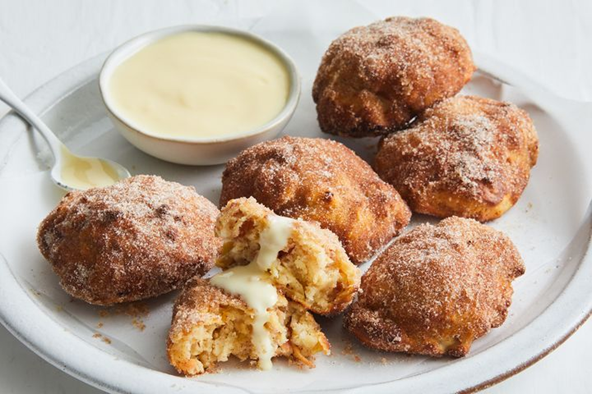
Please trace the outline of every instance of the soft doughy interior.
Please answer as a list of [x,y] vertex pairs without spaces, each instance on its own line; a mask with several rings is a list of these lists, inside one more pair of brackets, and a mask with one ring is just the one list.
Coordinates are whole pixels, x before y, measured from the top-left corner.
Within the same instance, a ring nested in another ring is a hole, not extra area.
[[[287,297],[299,303],[313,312],[321,314],[331,314],[340,312],[350,304],[359,284],[360,277],[359,270],[349,260],[339,241],[335,235],[313,223],[297,220],[293,221],[293,230],[286,246],[278,255],[269,270],[272,281]],[[238,265],[246,265],[255,259],[259,250],[260,234],[268,225],[267,217],[274,214],[253,199],[240,198],[229,202],[219,217],[216,230],[218,235],[224,240],[222,251],[216,264],[223,270]]]
[[[169,337],[168,355],[172,365],[181,373],[188,375],[194,375],[213,370],[217,362],[227,361],[232,355],[241,360],[257,360],[257,354],[251,340],[252,335],[253,313],[245,303],[224,293],[211,285],[207,291],[219,292],[222,296],[212,303],[208,302],[198,305],[192,305],[192,312],[187,314],[181,306],[175,314]],[[289,301],[281,295],[277,304],[270,312],[270,318],[264,327],[269,331],[276,350],[275,355],[285,357],[310,367],[314,367],[314,354],[321,351],[329,354],[329,343],[311,314],[299,305]]]

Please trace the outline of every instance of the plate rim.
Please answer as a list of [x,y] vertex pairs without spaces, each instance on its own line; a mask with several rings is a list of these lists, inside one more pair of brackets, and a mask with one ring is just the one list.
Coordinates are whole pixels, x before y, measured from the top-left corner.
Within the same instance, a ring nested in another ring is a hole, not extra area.
[[[45,313],[20,284],[0,251],[0,322],[21,342],[38,355],[51,364],[74,377],[102,390],[115,393],[132,392],[156,392],[176,383],[182,391],[200,388],[205,391],[244,392],[249,390],[210,382],[206,383],[153,370],[113,356],[79,338],[75,337],[77,353],[73,354],[60,347],[61,341],[47,341],[48,334],[53,333],[54,338],[72,339],[72,335],[49,315]],[[437,392],[448,392],[452,390],[462,392],[474,392],[494,385],[520,372],[543,358],[570,337],[592,315],[592,293],[583,292],[575,298],[581,302],[582,308],[563,313],[561,321],[570,323],[548,329],[546,338],[537,348],[514,362],[504,362],[493,366],[485,365],[480,373],[473,373],[464,385],[442,386],[434,376],[457,369],[463,361],[467,362],[501,349],[514,342],[529,327],[553,315],[550,310],[559,308],[563,302],[569,304],[577,289],[572,288],[576,280],[586,286],[585,275],[592,277],[592,256],[590,252],[591,240],[588,238],[586,250],[574,274],[551,304],[527,325],[512,336],[471,358],[424,373],[389,382],[361,386],[343,391],[357,392],[371,386],[376,392],[389,392],[393,389],[403,387],[416,391],[418,381],[431,382],[430,388]],[[42,114],[48,111],[59,101],[96,76],[108,53],[103,53],[87,60],[65,71],[39,87],[23,100],[36,112]],[[579,102],[558,97],[548,91],[529,77],[508,65],[478,52],[473,54],[480,70],[498,79],[525,90],[536,90],[544,102],[571,104]],[[0,119],[0,132],[4,129],[18,126],[26,130],[26,124],[11,111]],[[155,380],[164,376],[165,385],[155,385]],[[151,387],[137,385],[137,381],[152,382]],[[590,220],[584,220],[583,226],[588,226],[588,237],[590,232]],[[135,378],[131,379],[123,370],[134,373]],[[87,356],[81,364],[81,350]],[[585,218],[590,216],[590,208]]]

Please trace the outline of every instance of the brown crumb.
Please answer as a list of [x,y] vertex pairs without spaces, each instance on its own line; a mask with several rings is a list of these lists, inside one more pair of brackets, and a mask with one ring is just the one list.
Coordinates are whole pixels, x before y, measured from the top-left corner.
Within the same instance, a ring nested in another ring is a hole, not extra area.
[[383,365],[386,365],[387,363],[387,359],[384,357],[382,357],[381,360],[380,360]]
[[104,343],[109,344],[113,343],[112,342],[110,339],[97,332],[93,334],[93,338],[101,339]]
[[144,331],[145,327],[146,327],[144,323],[141,319],[136,319],[135,317],[132,321],[132,325],[140,331]]
[[101,328],[105,325],[101,322],[100,322],[96,325],[97,328]]
[[[305,370],[306,365],[301,362],[298,361],[293,359],[288,359],[288,364],[292,367],[301,370]],[[255,364],[252,364],[252,366],[256,366],[256,362]],[[314,367],[314,364],[313,365]]]
[[125,315],[135,318],[145,317],[149,314],[149,310],[146,304],[142,302],[134,302],[132,303],[128,303],[123,305],[119,305],[113,308],[114,315],[126,314]]
[[350,358],[354,361],[356,362],[360,362],[361,361],[361,357],[355,352],[353,346],[351,342],[347,341],[345,344],[344,348],[341,350],[341,354]]
[[[145,327],[146,327],[142,319],[144,317],[149,316],[149,308],[145,303],[141,302],[135,302],[119,305],[109,308],[99,310],[98,314],[102,318],[107,318],[111,316],[115,316],[124,315],[128,316],[132,318],[131,324],[140,331],[144,331]],[[104,323],[99,323],[98,328],[102,327]]]
[[351,343],[349,341],[342,350],[341,353],[343,355],[352,355],[353,353],[353,347]]

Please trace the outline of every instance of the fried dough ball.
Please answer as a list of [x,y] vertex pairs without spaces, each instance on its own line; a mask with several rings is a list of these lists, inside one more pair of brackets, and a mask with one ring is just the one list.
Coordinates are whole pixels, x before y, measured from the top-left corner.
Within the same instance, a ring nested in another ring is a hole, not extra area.
[[448,355],[458,357],[467,355],[473,341],[499,326],[505,321],[513,292],[511,282],[525,272],[521,257],[510,239],[502,233],[471,219],[452,217],[442,221],[437,225],[423,224],[398,238],[372,265],[362,279],[361,291],[358,299],[346,314],[344,326],[366,346],[383,351],[412,353],[433,356]]
[[536,164],[538,153],[538,137],[532,121],[526,112],[512,104],[473,96],[458,96],[443,101],[426,111],[412,128],[388,136],[381,142],[375,161],[375,168],[379,175],[398,190],[414,212],[443,217],[455,215],[472,218],[483,222],[498,218],[516,203],[528,183],[531,168]]
[[[217,362],[227,361],[231,355],[241,360],[257,360],[258,356],[252,341],[253,321],[254,312],[239,297],[231,295],[212,285],[206,280],[195,278],[189,282],[174,306],[172,324],[168,335],[167,352],[169,361],[178,372],[187,375],[195,375],[214,370]],[[265,327],[271,336],[276,356],[286,357],[309,368],[314,368],[314,354],[319,352],[330,353],[330,345],[313,316],[297,303],[289,301],[279,293],[277,303],[269,312],[270,318]]]
[[[318,314],[329,315],[341,312],[351,303],[360,283],[360,271],[348,258],[338,238],[329,230],[321,229],[317,223],[288,219],[291,227],[287,241],[271,264],[268,270],[272,283],[288,298],[299,303],[306,309]],[[282,230],[274,226],[273,219],[278,216],[252,198],[240,198],[231,201],[222,209],[216,225],[216,233],[223,241],[223,247],[216,264],[224,270],[240,265],[247,265],[256,259],[261,250],[277,237],[276,233]],[[265,240],[264,231],[267,229],[271,230]]]
[[39,226],[37,238],[39,249],[51,265],[65,291],[74,297],[95,305],[107,305],[143,299],[166,293],[179,287],[195,275],[202,275],[212,267],[221,243],[214,235],[215,221],[219,211],[211,202],[196,193],[194,188],[166,181],[159,177],[140,175],[123,180],[112,186],[68,193]]
[[428,18],[391,17],[365,26],[353,28],[332,42],[322,59],[313,87],[313,98],[317,106],[318,121],[322,131],[332,134],[355,137],[377,136],[404,128],[411,120],[438,101],[456,95],[470,79],[475,69],[470,48],[457,30]]
[[351,260],[357,264],[364,262],[402,230],[409,223],[411,212],[394,188],[381,180],[368,164],[343,145],[334,141],[318,138],[283,137],[279,139],[262,143],[245,150],[237,157],[228,162],[222,178],[223,185],[219,205],[224,206],[230,199],[252,196],[260,203],[271,209],[278,215],[318,222],[322,227],[330,230],[338,236]]

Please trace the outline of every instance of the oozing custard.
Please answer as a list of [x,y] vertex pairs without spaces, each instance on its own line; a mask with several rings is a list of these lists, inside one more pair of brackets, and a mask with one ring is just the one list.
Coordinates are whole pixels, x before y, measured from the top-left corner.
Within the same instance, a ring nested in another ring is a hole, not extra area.
[[253,326],[252,341],[258,355],[258,367],[263,370],[269,370],[272,365],[271,359],[274,355],[274,348],[272,339],[269,332],[265,326],[269,319],[268,309],[274,306],[278,300],[277,289],[270,283],[268,270],[280,251],[285,248],[292,231],[292,219],[272,215],[268,215],[268,228],[263,230],[259,238],[260,248],[256,258],[246,266],[237,266],[218,274],[211,278],[212,284],[240,297],[255,313]]

